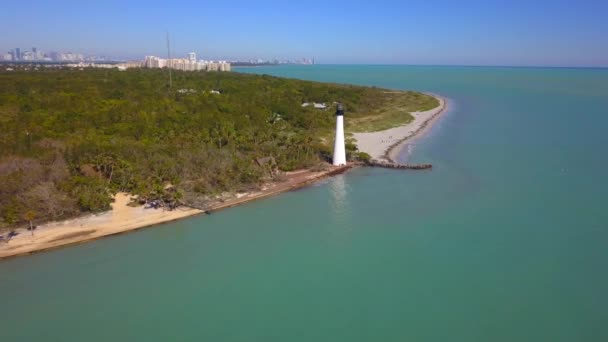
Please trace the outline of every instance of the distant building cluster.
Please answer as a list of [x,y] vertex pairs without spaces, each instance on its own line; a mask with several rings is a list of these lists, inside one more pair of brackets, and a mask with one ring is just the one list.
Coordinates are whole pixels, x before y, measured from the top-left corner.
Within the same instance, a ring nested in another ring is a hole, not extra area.
[[52,52],[44,52],[34,47],[28,50],[17,47],[5,53],[0,53],[0,62],[9,62],[43,64],[52,64],[54,63],[65,64],[69,67],[81,68],[86,67],[109,68],[117,68],[122,69],[143,67],[148,68],[169,68],[177,70],[190,71],[231,71],[233,66],[279,65],[284,64],[315,65],[315,58],[285,59],[260,59],[219,61],[197,60],[197,56],[195,52],[188,53],[187,58],[176,58],[166,59],[154,56],[146,56],[144,60],[126,62],[123,60],[109,58],[105,56],[85,55],[81,53],[50,51]]
[[20,48],[16,48],[0,55],[0,60],[18,62],[34,62],[38,61],[43,62],[72,62],[95,61],[102,61],[107,59],[105,57],[87,56],[79,53],[65,52],[45,52],[41,51],[35,47],[32,47],[31,50],[23,50]]
[[143,62],[142,66],[148,68],[168,68],[185,71],[231,71],[231,64],[225,61],[215,61],[197,60],[196,53],[192,52],[188,54],[188,58],[183,58],[165,59],[154,56],[146,56]]
[[315,58],[285,59],[259,59],[222,61],[198,60],[195,52],[188,53],[187,58],[175,58],[167,59],[154,56],[146,56],[144,60],[126,61],[118,59],[114,59],[103,56],[85,55],[81,53],[65,52],[44,52],[32,46],[31,50],[27,50],[19,48],[15,48],[5,53],[0,53],[0,62],[11,62],[32,64],[62,64],[68,67],[77,68],[117,68],[120,70],[125,70],[131,68],[168,68],[185,71],[231,71],[233,66],[279,65],[286,64],[311,65],[315,64]]

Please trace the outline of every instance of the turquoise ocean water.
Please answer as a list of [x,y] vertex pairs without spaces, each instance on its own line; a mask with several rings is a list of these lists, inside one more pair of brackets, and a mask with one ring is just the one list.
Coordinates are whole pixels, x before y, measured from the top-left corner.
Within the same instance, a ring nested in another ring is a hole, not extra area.
[[358,169],[307,188],[207,216],[192,218],[146,230],[40,254],[0,262],[0,341],[501,341],[608,341],[608,69],[585,69],[381,66],[289,66],[240,69],[244,71],[315,80],[420,90],[449,97],[451,109],[409,152],[410,161],[434,163],[431,172],[405,172],[377,169]]

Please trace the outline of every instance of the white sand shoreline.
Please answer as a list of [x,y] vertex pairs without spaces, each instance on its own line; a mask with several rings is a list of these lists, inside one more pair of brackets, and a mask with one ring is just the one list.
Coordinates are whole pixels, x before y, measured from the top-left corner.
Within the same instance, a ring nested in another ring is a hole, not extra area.
[[202,211],[194,208],[182,207],[172,211],[150,209],[146,209],[142,206],[134,207],[128,206],[131,196],[125,193],[118,193],[115,197],[115,201],[112,205],[112,210],[103,213],[87,215],[71,219],[43,224],[38,227],[33,234],[23,228],[16,230],[19,234],[7,242],[0,243],[0,259],[13,256],[27,254],[43,250],[51,249],[80,242],[92,240],[102,237],[135,230],[152,225],[168,222],[202,213]]
[[380,162],[395,162],[402,149],[415,139],[421,136],[434,124],[441,114],[445,112],[447,108],[447,100],[440,96],[435,94],[428,94],[437,98],[439,102],[439,106],[427,111],[417,112],[412,112],[413,121],[405,125],[381,131],[374,132],[352,133],[354,138],[360,151],[367,153],[374,159]]

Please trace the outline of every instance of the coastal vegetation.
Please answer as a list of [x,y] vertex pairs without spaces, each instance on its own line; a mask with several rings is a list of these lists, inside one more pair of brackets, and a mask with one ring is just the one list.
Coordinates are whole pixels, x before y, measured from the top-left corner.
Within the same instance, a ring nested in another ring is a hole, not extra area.
[[352,132],[374,132],[388,129],[404,125],[409,123],[414,119],[410,112],[430,110],[440,105],[436,98],[421,93],[405,91],[404,92],[392,91],[384,91],[383,96],[384,100],[382,105],[371,108],[371,112],[360,112],[355,114],[355,116],[346,121],[346,130]]
[[[174,204],[223,193],[253,189],[272,176],[267,169],[254,161],[264,157],[272,157],[279,171],[316,167],[331,157],[331,134],[335,124],[333,103],[344,102],[348,112],[348,129],[365,130],[387,127],[407,120],[408,112],[436,106],[434,97],[414,92],[392,92],[377,88],[312,82],[267,76],[233,73],[173,72],[173,86],[169,88],[166,70],[133,69],[124,72],[98,69],[75,69],[36,71],[17,70],[0,72],[0,228],[66,218],[88,212],[109,210],[113,194],[122,191],[138,195],[142,201],[158,200]],[[347,147],[349,159],[369,159],[368,155],[359,152],[351,142]],[[305,102],[326,103],[327,110],[301,106]]]

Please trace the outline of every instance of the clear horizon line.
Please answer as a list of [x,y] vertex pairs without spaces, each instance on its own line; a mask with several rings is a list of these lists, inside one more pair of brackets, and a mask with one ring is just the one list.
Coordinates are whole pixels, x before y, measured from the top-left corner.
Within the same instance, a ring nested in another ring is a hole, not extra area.
[[[538,65],[534,64],[526,65],[493,64],[425,64],[403,63],[316,63],[313,65],[342,66],[353,66],[358,65],[362,66],[366,65],[371,66],[413,66],[436,67],[485,67],[508,68],[568,68],[591,69],[608,69],[608,65],[604,66],[592,66],[570,65]],[[278,66],[276,65],[260,64],[259,66]],[[289,64],[293,65],[311,66],[312,65],[300,64]],[[250,66],[235,66],[237,68],[248,67]],[[282,66],[286,64],[278,64]]]

